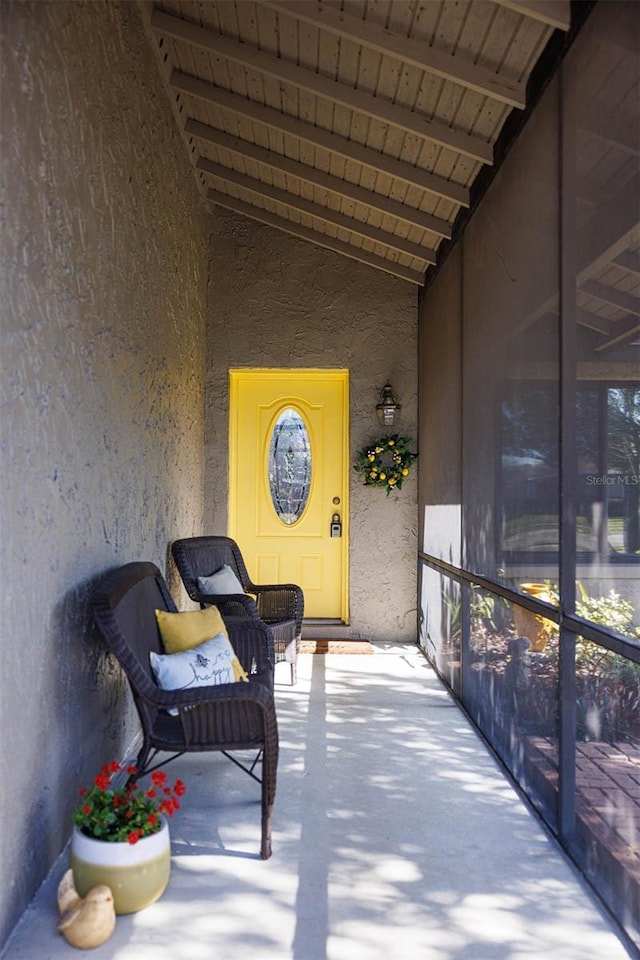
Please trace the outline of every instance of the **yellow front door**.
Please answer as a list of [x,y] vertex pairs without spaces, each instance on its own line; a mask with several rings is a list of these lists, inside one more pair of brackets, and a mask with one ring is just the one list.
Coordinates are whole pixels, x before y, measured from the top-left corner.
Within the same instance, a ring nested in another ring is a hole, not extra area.
[[305,593],[305,617],[348,620],[348,370],[270,369],[239,369],[230,371],[230,470],[229,535],[238,542],[254,583],[297,583]]

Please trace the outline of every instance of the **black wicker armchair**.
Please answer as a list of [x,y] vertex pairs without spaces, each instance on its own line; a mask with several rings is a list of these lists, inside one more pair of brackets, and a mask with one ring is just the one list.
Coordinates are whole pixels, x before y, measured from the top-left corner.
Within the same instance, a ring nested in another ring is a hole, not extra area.
[[[294,584],[259,585],[252,582],[249,576],[238,545],[231,538],[219,536],[205,536],[176,540],[172,546],[173,557],[189,597],[203,606],[215,603],[224,617],[242,615],[254,619],[259,618],[270,627],[273,634],[276,662],[285,661],[290,662],[291,674],[291,683],[295,684],[297,677],[297,657],[301,634],[304,609],[304,599],[302,589]],[[209,594],[202,591],[198,583],[198,577],[208,577],[221,569],[227,564],[235,574],[244,590],[244,594]]]
[[[155,611],[178,612],[158,567],[149,562],[133,562],[107,573],[94,588],[91,605],[97,627],[127,675],[142,727],[143,742],[136,764],[141,775],[186,752],[221,751],[262,784],[262,824],[261,857],[266,860],[271,854],[272,811],[275,796],[278,753],[278,736],[273,687],[273,646],[270,632],[259,620],[235,619],[225,621],[230,640],[249,680],[180,690],[164,690],[156,685],[150,663],[150,653],[164,654]],[[256,750],[256,758],[250,768],[237,760],[231,752]],[[172,757],[152,766],[157,755],[166,752],[173,753]],[[258,777],[254,771],[260,757],[262,762],[262,777]]]

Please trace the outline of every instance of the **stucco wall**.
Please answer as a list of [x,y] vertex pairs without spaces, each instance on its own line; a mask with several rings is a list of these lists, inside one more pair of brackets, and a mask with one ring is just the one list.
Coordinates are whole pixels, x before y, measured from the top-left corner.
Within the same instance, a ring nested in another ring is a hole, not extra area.
[[[417,410],[417,292],[410,284],[267,227],[216,209],[213,236],[208,323],[205,498],[204,532],[224,534],[227,528],[228,369],[236,366],[348,368],[350,372],[350,440],[352,452],[383,432],[373,411],[381,388],[389,378],[402,403],[401,432],[415,439]],[[352,634],[377,640],[416,640],[416,611],[417,482],[415,469],[401,491],[387,498],[382,490],[364,486],[351,470],[350,610]]]
[[101,761],[122,756],[138,729],[120,674],[90,629],[86,600],[89,586],[102,570],[136,559],[150,559],[164,569],[169,540],[199,532],[202,518],[203,366],[209,215],[202,206],[135,3],[97,2],[3,3],[2,103],[3,169],[1,409],[2,489],[2,674],[1,859],[5,873],[0,922],[0,941],[15,922],[67,838],[78,786],[88,781]]

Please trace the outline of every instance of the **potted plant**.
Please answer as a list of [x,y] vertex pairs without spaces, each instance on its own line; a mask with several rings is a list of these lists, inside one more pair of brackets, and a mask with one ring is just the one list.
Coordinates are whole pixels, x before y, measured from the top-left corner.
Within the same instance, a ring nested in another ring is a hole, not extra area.
[[129,765],[124,768],[128,778],[126,785],[114,786],[114,781],[122,771],[121,764],[113,761],[103,766],[89,789],[80,788],[80,801],[72,816],[74,827],[71,845],[70,865],[78,895],[85,896],[95,885],[104,884],[112,889],[116,914],[136,912],[159,898],[167,886],[170,870],[170,844],[168,820],[180,806],[180,799],[187,788],[179,778],[170,786],[163,771],[157,770],[151,773],[151,784],[144,790],[136,783],[137,767]]
[[[530,650],[534,652],[543,652],[546,648],[550,638],[558,633],[558,629],[555,623],[544,617],[516,604],[514,608],[514,622],[517,635],[526,637],[530,642]],[[520,583],[520,590],[526,594],[548,603],[556,602],[548,584],[542,583]]]

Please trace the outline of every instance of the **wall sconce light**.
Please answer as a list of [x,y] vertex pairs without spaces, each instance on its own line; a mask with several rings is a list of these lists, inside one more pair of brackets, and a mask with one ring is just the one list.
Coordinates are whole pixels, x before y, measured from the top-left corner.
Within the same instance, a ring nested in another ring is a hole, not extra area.
[[381,397],[380,401],[376,406],[376,411],[378,419],[381,425],[385,427],[390,427],[396,424],[399,420],[401,408],[401,404],[394,398],[392,386],[387,381],[381,392]]

